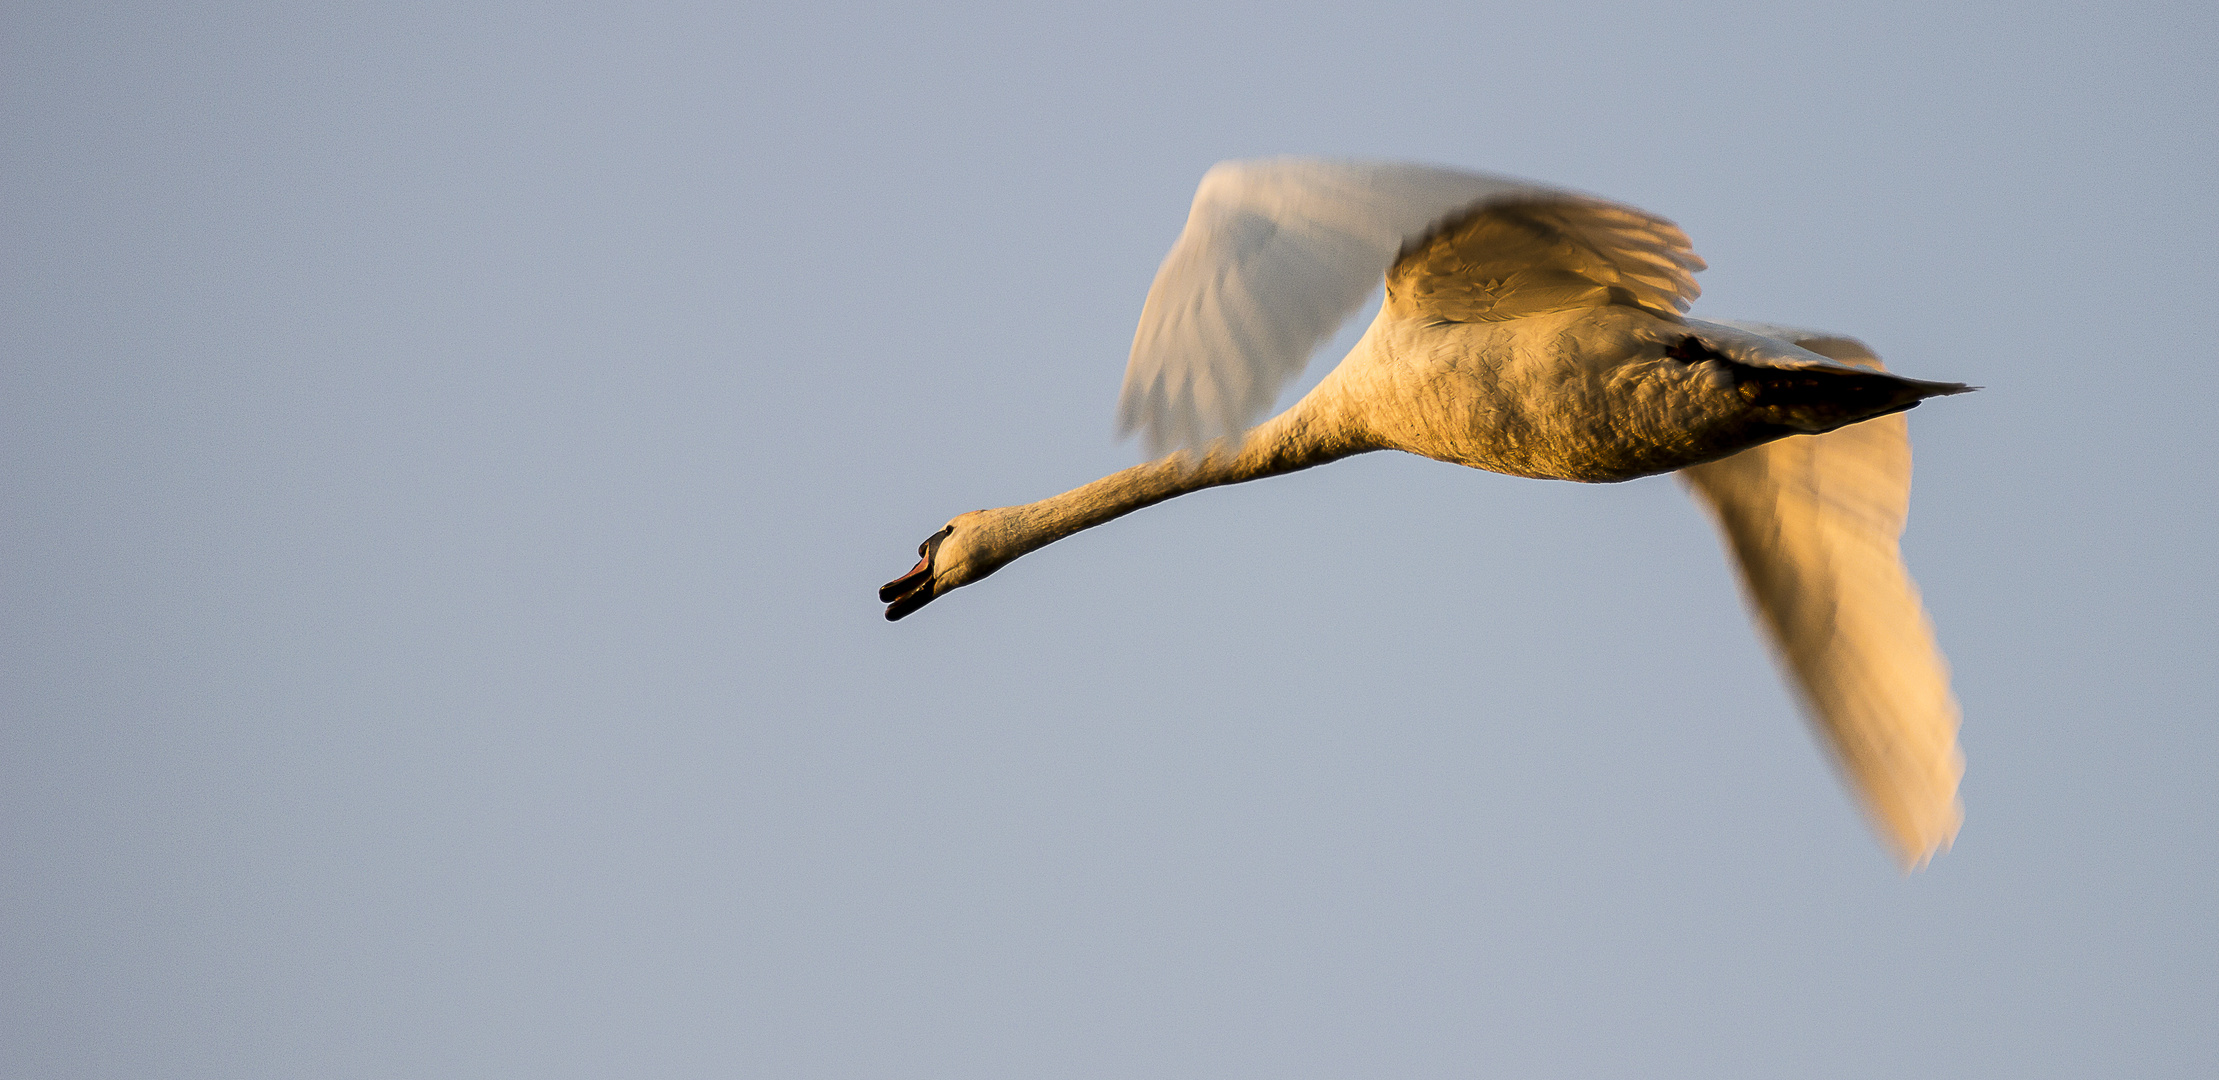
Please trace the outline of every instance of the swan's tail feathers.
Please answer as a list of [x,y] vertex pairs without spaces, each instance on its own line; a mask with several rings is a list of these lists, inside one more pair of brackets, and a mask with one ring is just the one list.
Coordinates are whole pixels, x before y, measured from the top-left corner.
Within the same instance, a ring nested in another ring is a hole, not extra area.
[[1833,367],[1777,368],[1750,366],[1741,376],[1739,391],[1756,405],[1781,407],[1803,405],[1832,404],[1845,408],[1869,408],[1894,410],[1929,397],[1954,395],[1977,389],[1965,384],[1907,379],[1884,372],[1854,370]]
[[1747,401],[1768,413],[1773,423],[1806,434],[1820,434],[1859,422],[1913,409],[1926,398],[1963,394],[1979,388],[1962,384],[1906,379],[1882,372],[1853,370],[1832,367],[1782,368],[1737,365],[1736,389]]
[[880,601],[886,603],[885,618],[889,621],[897,621],[923,607],[937,596],[933,562],[941,542],[953,531],[951,525],[928,538],[918,548],[919,562],[906,574],[879,588]]
[[[1718,346],[1692,333],[1665,350],[1665,358],[1704,372],[1737,395],[1761,424],[1785,434],[1822,434],[1859,422],[1909,410],[1927,398],[1960,394],[1980,389],[1966,384],[1908,379],[1888,373],[1861,343],[1770,327],[1760,328],[1781,335],[1772,341],[1720,338]],[[1806,362],[1773,353],[1793,339],[1793,352],[1807,359],[1815,352],[1829,362]],[[1717,329],[1756,330],[1759,324],[1722,324]]]

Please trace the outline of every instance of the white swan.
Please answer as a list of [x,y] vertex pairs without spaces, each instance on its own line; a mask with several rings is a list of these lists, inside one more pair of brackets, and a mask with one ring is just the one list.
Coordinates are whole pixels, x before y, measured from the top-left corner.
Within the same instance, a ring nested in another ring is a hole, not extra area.
[[[1120,402],[1123,428],[1142,432],[1153,460],[1037,503],[961,514],[921,545],[918,566],[879,591],[892,621],[1052,541],[1182,493],[1310,468],[1353,454],[1389,448],[1516,476],[1610,483],[1677,469],[1714,514],[1738,562],[1749,599],[1849,780],[1907,868],[1921,866],[1953,839],[1961,818],[1957,707],[1925,614],[1898,557],[1911,468],[1902,410],[1970,387],[1892,377],[1864,345],[1839,335],[1750,323],[1713,323],[1684,318],[1702,263],[1676,225],[1637,209],[1525,182],[1423,166],[1283,159],[1219,164],[1202,179],[1188,222],[1149,290]],[[1386,300],[1375,322],[1339,366],[1293,407],[1253,428],[1311,352],[1359,307],[1385,274]]]

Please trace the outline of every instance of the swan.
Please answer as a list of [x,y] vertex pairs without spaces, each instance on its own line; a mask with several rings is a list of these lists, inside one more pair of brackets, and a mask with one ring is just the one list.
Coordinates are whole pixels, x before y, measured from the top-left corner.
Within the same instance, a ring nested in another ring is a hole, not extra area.
[[[1958,708],[1922,602],[1899,557],[1912,466],[1903,411],[1975,387],[1895,377],[1863,343],[1839,334],[1759,323],[1689,319],[1703,262],[1674,223],[1630,206],[1526,181],[1424,165],[1283,158],[1219,163],[1201,181],[1187,222],[1146,295],[1118,407],[1122,432],[1141,434],[1151,460],[1039,502],[960,514],[924,541],[914,568],[879,591],[894,621],[1044,545],[1152,504],[1201,489],[1290,473],[1361,453],[1390,449],[1520,477],[1611,483],[1675,470],[1719,525],[1754,614],[1844,777],[1907,871],[1950,844],[1961,822]],[[1292,407],[1263,420],[1278,392],[1382,282],[1386,297],[1375,320],[1340,364]]]

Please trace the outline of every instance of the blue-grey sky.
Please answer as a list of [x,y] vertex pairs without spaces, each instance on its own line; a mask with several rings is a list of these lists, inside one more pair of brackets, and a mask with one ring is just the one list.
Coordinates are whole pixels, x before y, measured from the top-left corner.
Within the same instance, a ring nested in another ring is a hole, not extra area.
[[[257,4],[8,5],[0,32],[0,1018],[0,1072],[19,1077],[1014,1077],[2203,1077],[2219,1072],[2219,565],[2212,329],[2219,312],[2219,16],[2210,4],[1121,4],[1083,13],[989,6]],[[1047,496],[1137,460],[1110,418],[1140,299],[1211,162],[1287,152],[1397,158],[1519,174],[1621,198],[1680,221],[1711,264],[1695,314],[1807,324],[1861,335],[1904,374],[1987,386],[1912,415],[1919,468],[1907,545],[1964,702],[1966,828],[1928,872],[1900,876],[1814,747],[1746,619],[1711,527],[1670,478],[1599,487],[1516,480],[1390,454],[1172,502],[1053,546],[893,626],[871,595],[949,515]]]

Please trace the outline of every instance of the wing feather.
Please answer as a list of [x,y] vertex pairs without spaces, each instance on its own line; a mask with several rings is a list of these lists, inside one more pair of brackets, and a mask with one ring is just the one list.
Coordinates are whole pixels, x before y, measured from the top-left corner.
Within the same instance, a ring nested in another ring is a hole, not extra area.
[[1473,205],[1406,249],[1387,276],[1388,305],[1398,316],[1454,322],[1497,321],[1614,302],[1630,302],[1672,319],[1685,310],[1700,292],[1692,275],[1704,266],[1676,225],[1629,207],[1564,192],[1493,198]]
[[1627,300],[1668,315],[1683,311],[1698,292],[1691,275],[1703,266],[1676,225],[1633,208],[1518,180],[1426,166],[1284,158],[1219,164],[1203,177],[1186,226],[1156,275],[1136,333],[1120,403],[1120,429],[1141,432],[1151,456],[1237,435],[1265,416],[1282,388],[1392,270],[1389,299],[1430,318],[1499,319]]
[[[1957,792],[1964,762],[1957,744],[1959,710],[1927,615],[1900,558],[1899,541],[1907,511],[1912,460],[1904,417],[1894,414],[1817,436],[1792,436],[1681,473],[1712,512],[1737,562],[1747,597],[1844,773],[1907,867],[1921,866],[1954,838],[1963,815]],[[1856,366],[1885,370],[1871,351],[1853,338],[1758,324],[1738,326]]]
[[1143,309],[1120,399],[1120,428],[1140,432],[1151,455],[1237,435],[1262,418],[1286,383],[1300,373],[1313,351],[1362,306],[1408,243],[1475,202],[1500,196],[1547,194],[1551,189],[1517,180],[1425,166],[1289,158],[1219,164],[1199,185],[1186,227],[1160,268]]

